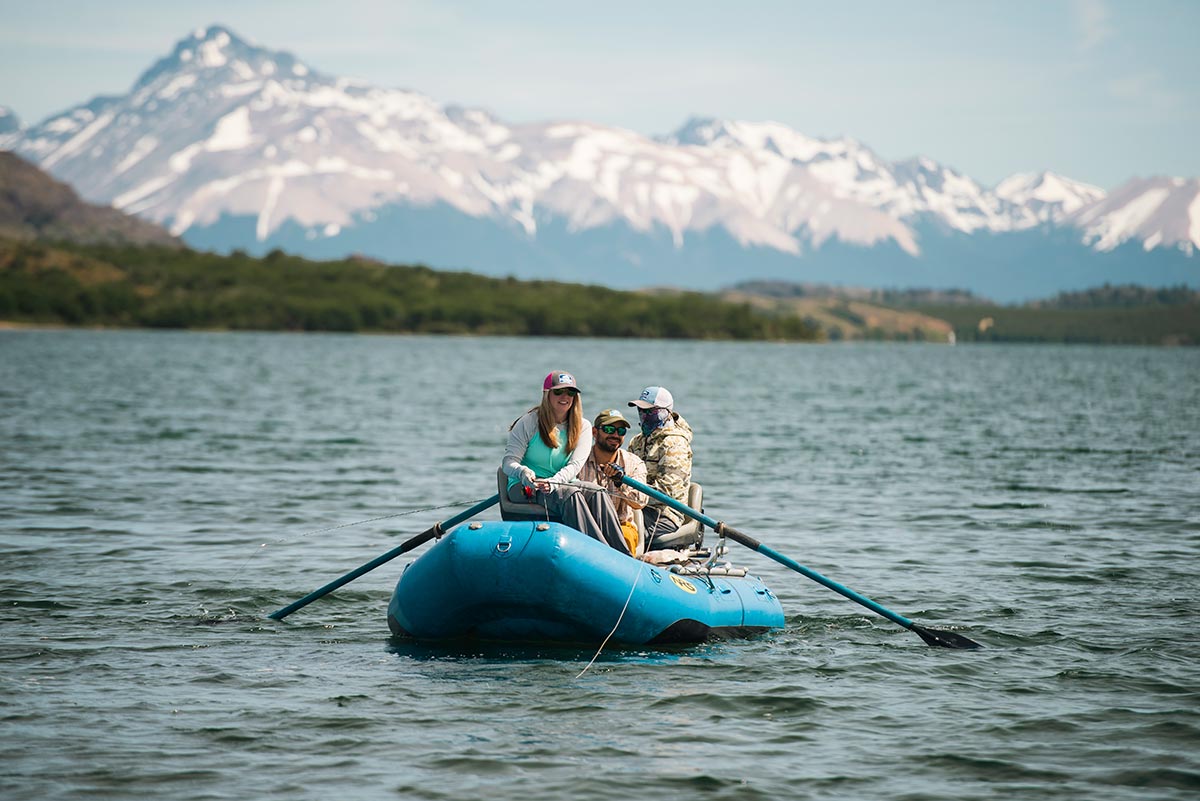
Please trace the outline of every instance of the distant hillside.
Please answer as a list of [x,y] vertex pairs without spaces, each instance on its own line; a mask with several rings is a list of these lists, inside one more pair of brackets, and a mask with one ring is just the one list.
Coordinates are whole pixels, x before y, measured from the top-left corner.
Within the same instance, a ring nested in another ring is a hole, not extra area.
[[952,339],[953,328],[947,321],[913,310],[919,306],[977,306],[991,302],[965,290],[910,289],[904,290],[838,286],[814,283],[795,283],[783,281],[747,281],[735,285],[719,294],[726,300],[753,304],[757,307],[797,315],[819,328],[828,340],[889,340],[946,342]]
[[782,281],[757,280],[741,282],[730,287],[730,291],[776,298],[832,298],[877,304],[895,308],[909,308],[919,305],[972,305],[989,304],[993,302],[966,289],[939,289],[919,288],[903,289],[887,288],[883,289],[813,283],[797,283]]
[[926,314],[944,319],[953,326],[958,343],[977,342],[1102,344],[1145,345],[1200,345],[1200,302],[1190,304],[1097,307],[1083,308],[1036,308],[1029,306],[929,307],[922,310]]
[[1149,288],[1130,284],[1115,286],[1106,284],[1100,287],[1077,292],[1063,292],[1047,300],[1036,301],[1026,304],[1030,308],[1081,309],[1096,308],[1129,308],[1149,306],[1183,306],[1200,304],[1200,292],[1184,286],[1165,288]]
[[834,293],[784,296],[764,296],[747,291],[727,290],[718,294],[722,299],[736,303],[747,303],[765,311],[798,316],[821,331],[825,338],[831,341],[850,340],[887,340],[948,342],[954,329],[948,322],[911,309],[887,307],[877,303],[870,303]]
[[700,293],[686,292],[661,297],[569,283],[492,278],[461,272],[437,271],[421,266],[391,266],[361,257],[320,263],[275,251],[260,259],[239,252],[228,256],[160,246],[72,245],[0,240],[0,322],[203,329],[401,332],[552,336],[573,336],[806,341],[816,339],[819,333],[794,315],[769,313]]
[[1161,289],[1133,285],[1103,286],[1015,306],[1001,306],[962,290],[884,290],[782,282],[745,282],[721,294],[728,300],[753,303],[758,308],[788,311],[818,327],[828,339],[879,339],[972,342],[1038,342],[1167,345],[1200,345],[1200,292],[1184,287]]
[[13,153],[0,151],[0,237],[21,241],[41,240],[86,243],[115,243],[148,244],[181,248],[181,242],[158,225],[122,213],[112,208],[84,203],[72,188],[59,182]]

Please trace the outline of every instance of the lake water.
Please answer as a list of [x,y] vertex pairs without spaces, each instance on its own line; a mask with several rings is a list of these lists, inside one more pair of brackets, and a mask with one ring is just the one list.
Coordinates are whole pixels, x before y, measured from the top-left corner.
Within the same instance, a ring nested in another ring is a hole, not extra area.
[[[1200,350],[1024,346],[813,345],[141,332],[0,331],[0,680],[0,798],[17,799],[582,799],[711,797],[737,799],[1195,799],[1200,783]],[[423,647],[388,638],[385,607],[406,555],[276,624],[264,616],[491,493],[508,423],[535,402],[543,375],[555,367],[577,373],[589,413],[623,404],[648,383],[668,385],[695,431],[695,477],[706,485],[706,512],[917,622],[958,630],[988,647],[980,652],[932,649],[908,632],[756,553],[733,551],[776,590],[787,614],[787,629],[755,640],[668,649],[608,650],[578,679],[595,650]]]

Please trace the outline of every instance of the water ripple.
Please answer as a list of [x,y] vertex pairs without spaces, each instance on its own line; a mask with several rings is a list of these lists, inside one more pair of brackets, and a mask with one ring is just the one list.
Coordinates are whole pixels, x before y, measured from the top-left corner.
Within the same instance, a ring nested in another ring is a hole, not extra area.
[[[0,442],[0,549],[6,569],[0,588],[0,746],[5,800],[104,798],[228,799],[274,797],[580,799],[632,798],[1021,800],[1190,800],[1200,785],[1200,648],[1190,634],[1200,609],[1193,568],[1200,553],[1200,351],[1113,348],[868,346],[802,347],[767,344],[121,332],[0,332]],[[669,648],[606,648],[580,679],[596,649],[469,642],[433,645],[389,637],[384,617],[401,558],[276,623],[265,616],[457,511],[456,502],[490,496],[507,424],[528,406],[541,369],[519,356],[533,349],[540,364],[572,366],[587,383],[587,411],[620,404],[649,381],[666,383],[696,431],[696,477],[706,485],[706,511],[902,615],[982,641],[981,652],[927,648],[914,634],[764,557],[736,546],[730,556],[762,576],[784,602],[786,628],[759,639]],[[447,368],[471,381],[446,395]],[[447,398],[445,418],[430,419],[433,398]]]

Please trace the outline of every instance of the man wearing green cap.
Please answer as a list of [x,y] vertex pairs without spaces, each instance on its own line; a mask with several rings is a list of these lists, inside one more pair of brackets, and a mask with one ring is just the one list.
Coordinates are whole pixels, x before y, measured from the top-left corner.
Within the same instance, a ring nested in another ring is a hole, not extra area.
[[619,466],[626,475],[640,482],[646,482],[647,475],[645,463],[637,456],[621,447],[625,436],[631,425],[616,409],[604,409],[593,421],[593,448],[579,475],[579,480],[602,486],[609,494],[621,525],[623,535],[632,555],[639,556],[646,551],[642,535],[641,510],[648,500],[646,495],[623,484],[615,483],[613,465]]

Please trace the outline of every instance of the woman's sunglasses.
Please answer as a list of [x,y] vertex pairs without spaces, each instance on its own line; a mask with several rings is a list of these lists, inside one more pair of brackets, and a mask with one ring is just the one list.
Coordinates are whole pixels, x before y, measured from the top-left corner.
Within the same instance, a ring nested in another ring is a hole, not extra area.
[[561,396],[565,394],[569,395],[573,397],[579,394],[577,388],[571,388],[556,388],[551,391],[556,396]]
[[622,437],[628,432],[628,427],[609,425],[601,425],[599,428],[603,433],[608,434],[619,433]]

